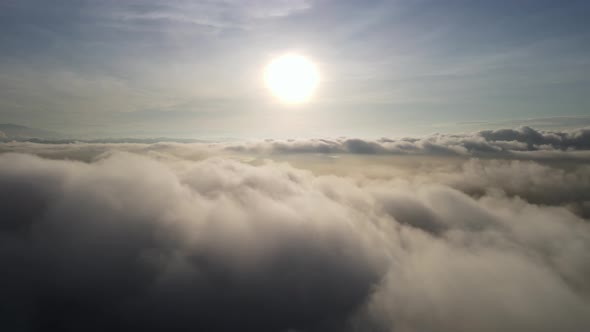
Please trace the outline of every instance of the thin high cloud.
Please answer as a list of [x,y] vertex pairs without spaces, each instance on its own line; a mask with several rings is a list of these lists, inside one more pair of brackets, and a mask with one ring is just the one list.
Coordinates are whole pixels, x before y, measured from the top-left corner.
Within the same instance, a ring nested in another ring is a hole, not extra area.
[[[378,167],[380,155],[351,155],[323,168],[330,159],[303,159],[304,155],[293,155],[312,170],[304,170],[279,161],[252,162],[245,154],[226,156],[225,150],[201,144],[76,144],[44,145],[14,142],[21,152],[0,154],[0,263],[7,268],[0,278],[7,291],[0,311],[8,314],[2,323],[12,330],[45,330],[56,329],[135,330],[374,331],[581,331],[590,323],[590,225],[583,209],[589,206],[590,169],[582,162],[565,165],[527,161],[449,158],[419,155],[387,160],[386,178]],[[497,137],[513,138],[514,133],[496,132]],[[50,160],[31,154],[40,154],[64,160]],[[365,172],[350,170],[359,165]]]
[[254,21],[285,17],[312,7],[310,1],[301,0],[293,1],[279,1],[269,2],[254,0],[249,1],[203,2],[170,1],[165,3],[149,1],[140,5],[132,4],[117,6],[112,10],[110,19],[117,23],[136,28],[148,28],[152,25],[160,27],[168,25],[187,25],[196,28],[208,28],[210,32],[221,31],[227,29],[245,29],[250,28]]

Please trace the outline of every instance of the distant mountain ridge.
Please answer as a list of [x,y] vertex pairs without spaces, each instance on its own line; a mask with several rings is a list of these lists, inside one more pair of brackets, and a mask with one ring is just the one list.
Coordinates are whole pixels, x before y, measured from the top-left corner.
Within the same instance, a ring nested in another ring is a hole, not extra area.
[[202,143],[211,142],[211,140],[207,140],[187,138],[154,137],[152,138],[107,138],[81,139],[71,138],[55,132],[13,124],[0,124],[0,142],[15,141],[49,144],[91,143],[103,144],[116,143],[139,143],[150,144],[162,142],[189,143]]
[[0,139],[35,139],[33,138],[42,139],[57,139],[63,137],[58,133],[41,129],[32,128],[20,125],[12,124],[0,124]]
[[[38,138],[16,139],[14,140],[20,141],[44,144],[68,144],[79,143],[102,144],[116,144],[121,143],[144,144],[149,144],[169,142],[178,143],[211,143],[216,141],[207,140],[184,138],[155,137],[157,138],[109,138],[87,139],[42,139]],[[2,140],[1,135],[0,140]]]

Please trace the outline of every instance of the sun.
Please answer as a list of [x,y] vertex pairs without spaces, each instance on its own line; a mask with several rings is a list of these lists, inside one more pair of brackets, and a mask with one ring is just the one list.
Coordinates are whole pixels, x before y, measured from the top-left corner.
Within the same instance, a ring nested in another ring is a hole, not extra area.
[[273,59],[265,68],[264,76],[266,87],[277,97],[284,102],[289,103],[302,103],[308,101],[313,94],[319,83],[319,73],[316,65],[310,60],[303,56],[294,54],[288,54]]

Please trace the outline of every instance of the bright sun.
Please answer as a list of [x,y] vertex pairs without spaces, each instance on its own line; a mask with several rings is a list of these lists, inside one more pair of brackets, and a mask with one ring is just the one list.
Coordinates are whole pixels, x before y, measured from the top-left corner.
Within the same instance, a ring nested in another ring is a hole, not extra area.
[[301,103],[307,101],[311,97],[319,82],[319,74],[316,65],[311,61],[303,56],[290,54],[278,57],[271,61],[265,69],[265,83],[272,93],[284,102],[291,103]]

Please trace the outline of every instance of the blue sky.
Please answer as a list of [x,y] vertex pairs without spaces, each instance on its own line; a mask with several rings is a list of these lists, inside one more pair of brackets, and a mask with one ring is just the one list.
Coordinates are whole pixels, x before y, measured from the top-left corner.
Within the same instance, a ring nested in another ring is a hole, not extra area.
[[[505,0],[495,1],[301,1],[154,1],[49,1],[5,0],[0,3],[0,122],[21,124],[58,131],[76,136],[278,137],[337,136],[379,137],[429,133],[435,131],[458,131],[496,123],[516,124],[543,119],[556,119],[555,125],[588,121],[590,110],[590,2],[584,1]],[[279,104],[262,86],[262,69],[273,57],[288,52],[298,52],[318,63],[323,81],[311,102],[296,106]]]

